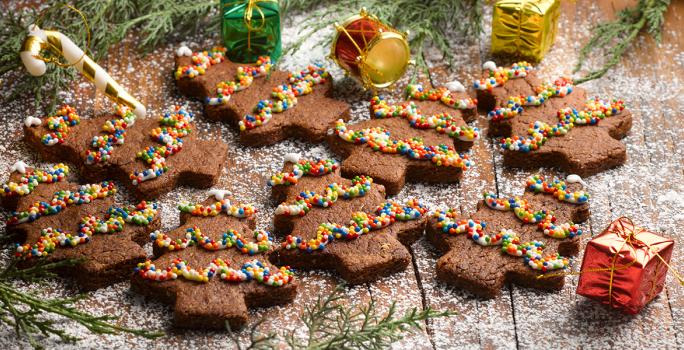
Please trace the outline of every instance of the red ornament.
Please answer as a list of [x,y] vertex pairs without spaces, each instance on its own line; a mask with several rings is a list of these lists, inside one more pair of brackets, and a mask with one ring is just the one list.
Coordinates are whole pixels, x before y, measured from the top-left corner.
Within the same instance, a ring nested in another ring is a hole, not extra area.
[[667,272],[674,245],[674,240],[660,236],[643,228],[636,227],[629,218],[622,217],[613,222],[599,235],[588,242],[583,261],[577,290],[577,294],[590,298],[630,314],[636,314],[642,309],[663,290]]

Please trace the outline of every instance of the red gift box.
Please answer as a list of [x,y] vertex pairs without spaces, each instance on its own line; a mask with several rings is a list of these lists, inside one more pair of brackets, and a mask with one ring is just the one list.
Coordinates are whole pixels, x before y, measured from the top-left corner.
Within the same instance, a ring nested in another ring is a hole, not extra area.
[[612,223],[599,235],[593,238],[587,245],[581,269],[577,293],[628,313],[636,314],[649,302],[663,290],[674,243],[672,239],[662,237],[645,229],[635,226],[630,219],[622,217]]

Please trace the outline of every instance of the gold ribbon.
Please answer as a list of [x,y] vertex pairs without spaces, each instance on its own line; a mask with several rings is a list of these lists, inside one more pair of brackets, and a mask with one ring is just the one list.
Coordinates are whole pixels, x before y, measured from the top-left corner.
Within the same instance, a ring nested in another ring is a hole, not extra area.
[[[229,7],[240,4],[243,4],[247,1],[247,4],[244,12],[243,19],[248,32],[247,45],[248,50],[251,49],[251,31],[260,31],[265,26],[266,22],[265,15],[263,11],[259,5],[259,3],[278,3],[278,0],[243,0],[225,4],[224,7]],[[257,27],[252,26],[252,19],[255,8],[261,18],[261,24]]]
[[[620,217],[618,220],[621,230],[617,233],[625,239],[620,247],[613,256],[611,260],[611,267],[603,268],[588,269],[583,271],[563,273],[557,273],[538,275],[537,279],[549,278],[559,276],[568,276],[579,275],[590,272],[599,272],[610,271],[610,276],[608,290],[609,303],[612,306],[613,283],[616,271],[626,270],[639,261],[636,258],[632,261],[621,266],[616,266],[617,260],[622,249],[627,245],[636,250],[635,244],[647,247],[675,276],[680,284],[684,287],[684,277],[661,256],[657,250],[646,243],[638,239],[636,235],[647,231],[639,226],[638,230],[631,219],[626,217]],[[649,300],[652,296],[656,288],[657,268],[653,278],[650,282],[652,286],[649,295]],[[627,229],[622,221],[624,220],[629,221],[631,229]]]
[[47,43],[35,36],[28,37],[22,45],[21,51],[27,51],[35,53],[32,56],[47,63],[51,63],[64,68],[76,65],[85,58],[91,42],[91,31],[86,16],[79,9],[67,4],[63,4],[53,7],[49,7],[42,11],[35,22],[35,25],[39,27],[46,13],[50,10],[54,10],[65,7],[77,13],[83,20],[87,35],[86,46],[80,59],[70,64],[61,63],[57,57],[49,58],[40,55],[39,53],[44,49],[48,49],[52,52],[62,53],[61,43],[55,31],[45,30],[44,31],[47,37]]

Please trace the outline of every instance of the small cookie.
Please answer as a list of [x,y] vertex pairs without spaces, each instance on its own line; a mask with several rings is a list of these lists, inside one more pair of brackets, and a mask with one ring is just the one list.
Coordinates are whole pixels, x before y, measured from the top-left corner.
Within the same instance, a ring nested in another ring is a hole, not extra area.
[[340,176],[337,162],[333,160],[298,160],[297,164],[286,162],[282,172],[273,176],[269,184],[273,186],[273,198],[285,201],[276,208],[274,220],[275,232],[285,236],[281,247],[271,255],[272,262],[302,269],[321,269],[334,270],[351,285],[373,281],[382,277],[405,269],[411,261],[411,254],[407,248],[423,234],[426,221],[426,209],[416,201],[401,204],[385,201],[384,186],[373,183],[372,178],[360,176],[350,180]]
[[602,100],[596,97],[588,99],[585,89],[573,86],[569,79],[561,78],[553,82],[542,82],[528,63],[520,62],[509,68],[498,67],[492,70],[492,64],[487,65],[483,79],[474,82],[480,106],[488,111],[490,136],[503,137],[499,144],[503,151],[505,166],[535,169],[543,166],[556,167],[566,172],[587,176],[624,164],[627,157],[625,145],[618,140],[624,138],[631,128],[632,116],[621,100]]
[[24,127],[26,141],[48,161],[67,161],[75,163],[80,167],[80,174],[89,181],[99,181],[105,179],[119,179],[140,199],[154,199],[180,185],[204,188],[214,185],[220,176],[227,154],[227,147],[223,142],[200,140],[194,121],[194,116],[183,107],[173,107],[159,118],[136,119],[132,112],[123,107],[117,108],[113,114],[82,120],[71,106],[62,106],[56,114],[41,121]]
[[[17,195],[12,215],[7,223],[7,232],[22,243],[17,245],[16,256],[21,259],[19,267],[30,267],[40,259],[53,262],[69,259],[84,259],[79,265],[61,268],[58,272],[74,279],[82,290],[94,290],[128,278],[131,270],[138,263],[145,260],[146,254],[142,247],[149,233],[160,226],[157,204],[142,202],[134,207],[122,207],[115,205],[114,196],[116,189],[111,181],[81,186],[67,180],[68,167],[59,164],[45,171],[27,168],[25,173],[13,172],[4,188],[12,188],[11,183],[25,184]],[[35,183],[32,179],[42,173],[54,180]]]
[[255,229],[254,207],[247,205],[232,205],[224,193],[215,193],[201,205],[185,202],[178,205],[181,212],[181,226],[167,233],[155,232],[150,235],[153,242],[154,258],[138,265],[132,278],[132,287],[139,293],[159,299],[174,306],[174,326],[180,328],[225,329],[225,321],[229,322],[232,329],[240,328],[248,321],[249,308],[270,306],[288,303],[296,296],[298,284],[288,267],[279,268],[270,264],[266,256],[271,250],[272,242],[267,232]]
[[409,85],[408,92],[412,100],[398,105],[390,105],[383,99],[376,96],[371,100],[371,113],[372,119],[348,126],[341,120],[337,122],[334,133],[329,136],[328,140],[332,150],[343,158],[342,167],[342,174],[347,177],[367,175],[384,185],[390,195],[396,194],[403,188],[405,181],[436,183],[450,183],[459,181],[463,177],[463,172],[471,163],[467,157],[458,153],[469,149],[479,136],[479,130],[466,124],[477,117],[477,101],[471,98],[454,83],[449,84],[458,91],[453,92],[445,88],[425,90],[419,85]]
[[211,119],[225,121],[240,128],[240,142],[249,146],[260,146],[269,145],[293,137],[314,143],[322,142],[328,129],[333,126],[337,119],[348,120],[350,107],[347,103],[331,98],[333,88],[332,77],[323,67],[312,65],[301,71],[292,73],[271,70],[272,66],[269,57],[263,57],[254,66],[232,63],[223,56],[225,49],[215,47],[212,51],[194,52],[189,56],[183,55],[176,58],[177,69],[175,75],[178,88],[184,95],[205,99],[205,114]]
[[513,283],[527,287],[545,290],[559,290],[563,287],[565,278],[562,274],[537,279],[540,274],[557,269],[565,268],[568,264],[567,256],[576,255],[579,251],[581,230],[575,223],[585,222],[589,216],[588,195],[576,184],[567,184],[562,181],[545,182],[541,176],[535,175],[528,179],[524,196],[501,200],[492,194],[485,193],[484,200],[478,203],[478,211],[468,218],[461,216],[458,208],[433,212],[427,228],[427,239],[444,254],[437,262],[436,270],[438,279],[467,290],[476,295],[487,298],[498,296],[505,283]]

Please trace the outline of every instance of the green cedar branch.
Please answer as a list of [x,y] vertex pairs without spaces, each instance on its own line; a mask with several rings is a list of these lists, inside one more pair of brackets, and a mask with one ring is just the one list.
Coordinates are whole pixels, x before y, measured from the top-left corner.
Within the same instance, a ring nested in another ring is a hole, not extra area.
[[79,264],[80,260],[65,260],[60,262],[48,263],[40,263],[30,268],[22,269],[16,268],[16,260],[0,271],[0,324],[6,324],[14,329],[18,337],[25,338],[35,349],[43,349],[40,338],[55,336],[65,342],[74,343],[80,339],[58,326],[58,321],[53,320],[53,316],[59,316],[64,319],[79,323],[92,333],[101,334],[108,334],[129,333],[134,335],[152,339],[162,336],[162,332],[123,327],[113,323],[117,318],[110,316],[97,316],[80,310],[73,306],[75,302],[81,300],[82,296],[60,299],[47,299],[22,291],[12,284],[13,280],[19,279],[31,282],[36,282],[47,277],[55,277],[54,270],[64,267]]
[[617,19],[611,22],[602,23],[594,27],[591,39],[584,45],[580,51],[579,59],[575,67],[574,72],[581,70],[589,57],[596,50],[603,49],[606,62],[601,68],[588,72],[585,76],[575,80],[577,84],[600,78],[612,68],[619,63],[621,58],[642,30],[644,30],[658,42],[660,42],[664,20],[664,14],[670,4],[670,0],[640,0],[636,6],[624,9],[617,13]]
[[283,335],[272,333],[260,333],[261,320],[250,328],[250,343],[246,348],[242,347],[235,335],[231,332],[231,338],[238,349],[268,349],[278,348],[284,342],[290,349],[299,350],[348,349],[386,349],[393,343],[401,339],[408,333],[421,329],[425,321],[437,318],[454,316],[455,312],[447,311],[437,311],[431,308],[420,310],[416,308],[407,311],[401,316],[397,315],[395,302],[391,304],[387,313],[381,314],[372,298],[369,303],[359,307],[348,307],[344,305],[345,286],[340,285],[332,293],[324,297],[319,296],[313,306],[307,306],[300,318],[306,328],[306,336],[302,337],[296,334],[294,330]]

